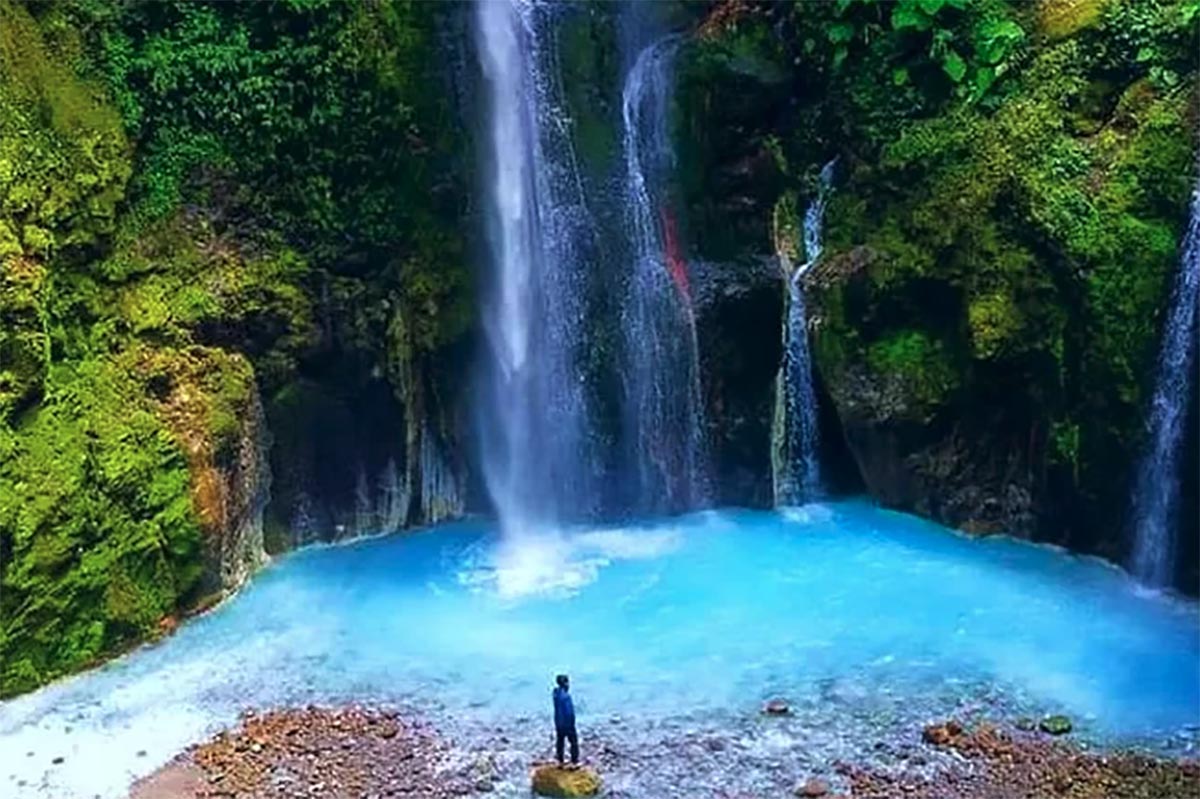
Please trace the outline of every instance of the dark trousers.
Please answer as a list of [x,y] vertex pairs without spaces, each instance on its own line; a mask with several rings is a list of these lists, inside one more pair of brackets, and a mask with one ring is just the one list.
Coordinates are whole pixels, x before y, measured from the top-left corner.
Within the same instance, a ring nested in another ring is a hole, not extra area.
[[564,741],[570,741],[570,754],[572,763],[577,765],[579,758],[579,750],[577,732],[575,726],[572,725],[568,727],[556,727],[556,750],[557,760],[560,765],[563,763],[564,755]]

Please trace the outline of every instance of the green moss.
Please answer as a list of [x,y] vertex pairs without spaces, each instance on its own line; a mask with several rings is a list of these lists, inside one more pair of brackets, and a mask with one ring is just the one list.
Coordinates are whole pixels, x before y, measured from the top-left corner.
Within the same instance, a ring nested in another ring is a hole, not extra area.
[[571,136],[583,166],[592,177],[601,178],[612,167],[619,150],[617,118],[620,112],[619,81],[617,60],[620,51],[616,41],[616,8],[600,2],[577,7],[572,14],[563,20],[559,35],[559,50],[566,104],[572,121]]
[[46,332],[45,297],[46,271],[37,261],[10,256],[0,260],[0,426],[12,414],[36,397],[40,390],[50,359],[49,338]]
[[189,475],[182,453],[125,368],[112,361],[94,361],[52,370],[47,400],[12,430],[0,427],[0,539],[11,554],[1,575],[0,620],[6,656],[0,667],[0,696],[20,691],[85,665],[151,633],[159,619],[176,608],[200,578],[200,528],[189,497]]
[[971,299],[968,307],[968,320],[972,350],[975,357],[983,359],[996,357],[1011,345],[1014,337],[1022,328],[1020,313],[1012,299],[1008,294],[1001,292],[994,292]]
[[24,254],[45,257],[56,251],[91,243],[110,232],[131,171],[130,155],[119,115],[98,87],[82,79],[61,56],[49,50],[40,27],[24,6],[5,0],[0,0],[0,226],[0,248],[12,253],[17,243]]
[[1088,28],[1096,26],[1100,21],[1107,5],[1110,5],[1111,0],[1041,0],[1038,9],[1038,22],[1040,32],[1052,40],[1068,37]]
[[939,406],[960,383],[959,375],[943,344],[921,330],[902,330],[890,334],[870,344],[867,350],[866,360],[872,370],[883,377],[894,376],[900,379],[920,407],[927,409]]
[[1051,428],[1051,457],[1056,463],[1068,465],[1077,478],[1080,453],[1080,428],[1077,423],[1070,421],[1054,422]]

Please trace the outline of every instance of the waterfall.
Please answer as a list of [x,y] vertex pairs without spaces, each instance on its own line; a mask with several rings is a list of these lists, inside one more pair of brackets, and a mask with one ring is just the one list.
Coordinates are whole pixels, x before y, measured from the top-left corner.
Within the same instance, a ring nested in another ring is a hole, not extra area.
[[792,260],[797,244],[789,239],[790,219],[776,225],[775,246],[782,278],[787,289],[786,308],[783,335],[783,362],[777,382],[773,455],[775,505],[795,505],[818,498],[822,491],[819,457],[819,435],[817,403],[813,385],[803,285],[803,276],[819,259],[822,249],[822,232],[825,209],[836,159],[827,163],[821,170],[817,194],[807,208],[803,220],[802,240],[804,261],[795,267]]
[[1135,532],[1132,560],[1133,573],[1143,582],[1152,586],[1166,586],[1172,582],[1175,566],[1175,535],[1178,521],[1179,463],[1188,399],[1194,372],[1197,306],[1200,301],[1200,186],[1199,182],[1193,193],[1188,227],[1182,245],[1181,260],[1173,288],[1158,364],[1158,374],[1147,423],[1150,445],[1140,465],[1136,480],[1133,501]]
[[484,81],[485,121],[485,220],[490,270],[483,289],[482,311],[488,356],[481,365],[479,424],[482,469],[485,483],[505,534],[550,525],[564,512],[585,513],[594,497],[585,386],[580,364],[584,277],[595,230],[584,200],[570,134],[570,120],[563,107],[553,23],[554,7],[529,0],[478,0],[475,7],[476,44]]
[[683,510],[707,503],[706,461],[698,347],[686,265],[678,243],[674,216],[664,187],[674,165],[668,114],[672,88],[672,64],[678,37],[667,36],[641,49],[627,74],[622,93],[622,146],[625,170],[625,225],[629,239],[631,266],[621,318],[624,343],[624,414],[633,482],[631,504],[640,511]]

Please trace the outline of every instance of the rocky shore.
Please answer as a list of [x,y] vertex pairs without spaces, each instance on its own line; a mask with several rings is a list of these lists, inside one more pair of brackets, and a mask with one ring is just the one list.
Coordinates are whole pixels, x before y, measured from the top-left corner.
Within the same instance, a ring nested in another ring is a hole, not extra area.
[[[709,772],[717,762],[731,769],[760,768],[775,775],[751,793],[729,788],[713,771],[707,795],[727,799],[766,799],[773,796],[941,799],[1183,799],[1200,796],[1200,763],[1194,760],[1173,760],[1132,753],[1092,752],[1075,743],[1040,730],[981,723],[968,727],[950,721],[901,734],[915,742],[901,755],[864,762],[804,763],[796,769],[765,751],[752,763],[740,752],[738,739],[707,736],[699,748],[668,740],[652,753],[623,744],[612,730],[591,735],[591,763],[605,779],[603,795],[631,799],[646,796],[699,796],[696,781],[680,780],[677,793],[663,793],[661,775]],[[350,706],[337,708],[282,709],[244,715],[239,725],[185,752],[134,787],[129,799],[283,799],[287,797],[419,797],[427,799],[475,795],[529,796],[528,776],[546,753],[513,751],[506,736],[497,737],[495,751],[464,751],[439,734],[431,725],[392,710]]]
[[400,717],[396,712],[351,706],[331,709],[321,708],[287,709],[245,714],[239,726],[191,749],[132,788],[131,799],[228,799],[251,797],[258,799],[290,799],[296,797],[417,797],[432,799],[461,796],[491,788],[446,770],[449,749],[431,729],[416,721]]
[[1069,799],[1186,799],[1200,796],[1200,762],[1193,760],[1166,760],[1133,753],[1089,754],[1073,744],[1039,730],[1002,727],[986,723],[969,730],[953,721],[926,727],[922,736],[927,745],[962,758],[961,767],[944,770],[931,780],[902,772],[889,773],[840,764],[839,770],[849,781],[853,798],[886,799],[901,796],[917,799],[1036,799],[1062,797]]

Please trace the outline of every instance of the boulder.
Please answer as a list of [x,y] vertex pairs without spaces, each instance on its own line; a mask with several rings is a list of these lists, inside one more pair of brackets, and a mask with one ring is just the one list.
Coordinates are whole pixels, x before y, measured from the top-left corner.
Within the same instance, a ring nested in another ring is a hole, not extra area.
[[949,744],[964,732],[962,726],[954,720],[950,720],[942,724],[932,724],[925,727],[922,736],[924,741],[935,746],[944,746]]
[[773,698],[765,703],[763,709],[763,713],[767,715],[778,716],[790,715],[790,708],[786,700],[779,698]]
[[1062,735],[1071,732],[1072,728],[1072,724],[1069,718],[1063,715],[1052,715],[1045,718],[1040,722],[1039,726],[1042,731],[1052,735]]
[[532,776],[532,791],[539,796],[564,798],[594,796],[599,792],[602,783],[598,775],[588,767],[566,768],[555,765],[544,765],[536,767]]
[[817,778],[810,778],[803,785],[796,789],[795,794],[801,797],[807,797],[811,799],[817,797],[825,797],[829,792],[829,785],[824,780]]

